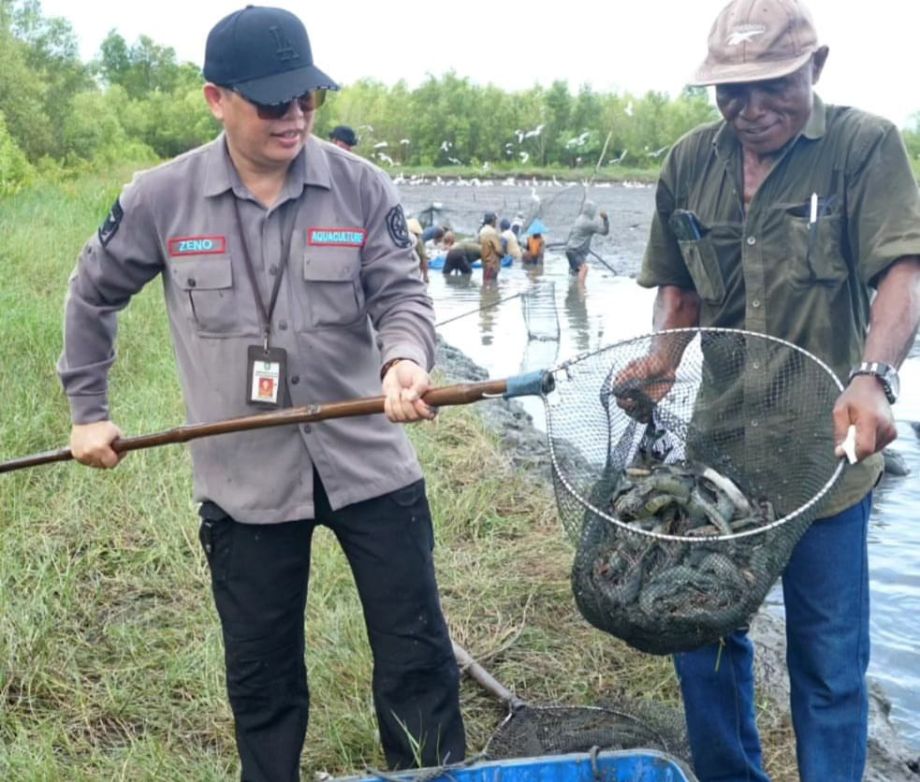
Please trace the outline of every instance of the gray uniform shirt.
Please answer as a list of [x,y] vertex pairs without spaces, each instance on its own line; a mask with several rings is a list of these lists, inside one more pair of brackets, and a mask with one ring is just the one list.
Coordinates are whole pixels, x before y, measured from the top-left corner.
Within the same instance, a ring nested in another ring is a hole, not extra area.
[[[390,358],[410,358],[426,369],[432,366],[434,344],[433,307],[419,274],[397,192],[386,175],[369,163],[313,136],[291,166],[280,199],[270,210],[260,205],[240,182],[223,137],[138,176],[124,190],[105,224],[83,249],[71,280],[66,304],[64,349],[57,368],[77,424],[108,419],[107,374],[115,356],[116,315],[149,280],[161,276],[189,423],[208,422],[262,412],[246,402],[247,349],[262,342],[258,309],[243,257],[234,209],[235,198],[263,302],[267,304],[276,275],[284,272],[272,323],[271,345],[287,350],[287,379],[281,394],[286,403],[296,406],[380,394],[380,369]],[[334,509],[383,494],[421,478],[421,470],[404,430],[381,415],[282,427],[201,439],[192,443],[196,500],[212,500],[239,522],[276,523],[314,516],[312,468],[317,467]]]

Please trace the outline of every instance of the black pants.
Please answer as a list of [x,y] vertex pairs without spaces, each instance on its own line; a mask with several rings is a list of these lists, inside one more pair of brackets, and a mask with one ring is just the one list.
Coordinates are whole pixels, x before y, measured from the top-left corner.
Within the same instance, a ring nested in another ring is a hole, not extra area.
[[299,761],[308,722],[309,696],[304,659],[304,618],[313,530],[319,523],[328,526],[336,536],[350,564],[360,596],[374,661],[373,692],[376,714],[387,763],[394,769],[418,765],[411,743],[416,742],[422,766],[463,760],[466,739],[459,709],[459,674],[439,600],[432,559],[433,531],[423,480],[386,495],[333,511],[315,472],[316,519],[269,525],[238,524],[213,503],[203,503],[200,536],[211,570],[213,593],[223,630],[229,699],[233,711],[244,782],[286,782],[299,779]]

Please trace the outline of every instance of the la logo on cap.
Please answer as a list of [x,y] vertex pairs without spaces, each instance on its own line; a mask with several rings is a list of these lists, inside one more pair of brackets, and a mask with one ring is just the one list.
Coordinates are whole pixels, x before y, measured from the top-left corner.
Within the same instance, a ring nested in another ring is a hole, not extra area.
[[284,32],[277,26],[271,26],[269,30],[275,41],[277,46],[276,53],[275,53],[278,60],[285,62],[299,58],[299,55]]

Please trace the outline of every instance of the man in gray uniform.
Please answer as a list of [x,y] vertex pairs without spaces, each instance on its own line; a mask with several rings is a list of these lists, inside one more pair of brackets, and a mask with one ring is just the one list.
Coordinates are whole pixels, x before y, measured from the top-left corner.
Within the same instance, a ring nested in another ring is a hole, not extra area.
[[566,242],[565,251],[570,267],[570,274],[577,275],[579,284],[583,284],[588,272],[586,260],[589,253],[592,237],[596,234],[605,235],[609,234],[609,221],[607,213],[603,211],[598,212],[594,202],[586,200],[570,232]]
[[310,135],[324,91],[338,86],[314,65],[305,26],[286,10],[250,6],[223,19],[210,32],[206,48],[204,97],[225,131],[216,140],[136,177],[122,193],[99,232],[85,245],[70,284],[59,373],[73,411],[71,447],[76,460],[95,467],[115,467],[120,457],[110,446],[121,432],[110,420],[105,378],[114,359],[116,315],[148,281],[161,274],[189,423],[207,422],[281,407],[379,394],[382,386],[387,414],[292,427],[273,428],[197,441],[192,446],[196,499],[201,501],[201,541],[211,569],[213,593],[223,629],[228,686],[244,780],[296,780],[310,704],[304,662],[304,618],[312,531],[325,523],[337,537],[353,570],[374,655],[373,697],[386,759],[392,768],[462,760],[466,746],[458,699],[458,672],[438,596],[432,560],[432,524],[419,464],[403,430],[392,423],[434,417],[421,396],[427,388],[434,344],[433,307],[418,273],[399,197],[386,175],[362,159]]

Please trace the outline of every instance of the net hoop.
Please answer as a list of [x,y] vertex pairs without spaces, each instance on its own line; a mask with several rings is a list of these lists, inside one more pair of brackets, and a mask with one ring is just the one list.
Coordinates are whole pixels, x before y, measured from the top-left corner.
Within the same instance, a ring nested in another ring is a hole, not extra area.
[[[815,495],[807,501],[780,518],[756,528],[735,533],[703,536],[673,535],[646,530],[622,521],[597,507],[585,498],[572,486],[560,464],[553,437],[549,436],[548,443],[554,476],[561,482],[570,496],[585,510],[617,527],[634,535],[642,535],[649,539],[694,544],[739,540],[757,536],[785,525],[807,514],[814,506],[822,501],[839,479],[844,469],[845,459],[840,459],[833,473]],[[839,392],[844,390],[843,384],[827,363],[812,353],[786,340],[766,334],[746,330],[717,327],[695,327],[672,329],[650,332],[618,342],[600,350],[607,350],[667,335],[691,334],[695,337],[708,333],[734,335],[765,340],[789,348],[816,363],[833,381]],[[600,351],[592,350],[580,354],[558,365],[553,371],[554,375],[566,375],[580,363],[596,355]],[[553,431],[553,403],[545,394],[543,398],[547,419],[548,433]]]

